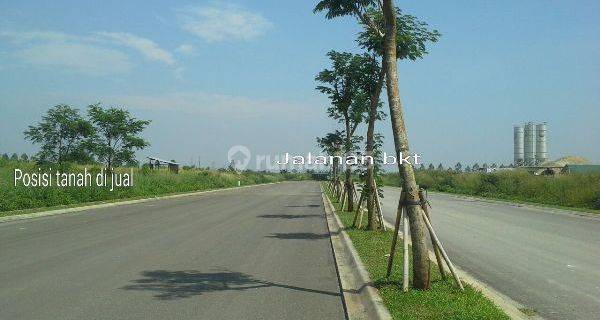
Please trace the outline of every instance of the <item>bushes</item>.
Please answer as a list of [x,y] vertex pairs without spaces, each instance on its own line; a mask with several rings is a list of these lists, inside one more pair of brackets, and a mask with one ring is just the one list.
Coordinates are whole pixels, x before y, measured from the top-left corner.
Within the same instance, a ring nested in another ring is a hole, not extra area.
[[[34,163],[28,162],[20,162],[0,159],[0,214],[7,211],[76,204],[81,203],[130,198],[138,198],[156,196],[165,194],[205,190],[237,186],[239,180],[244,185],[248,185],[304,178],[298,174],[288,174],[247,172],[240,173],[230,172],[218,172],[201,169],[181,170],[179,174],[173,174],[165,170],[151,170],[147,167],[139,168],[133,168],[134,186],[126,188],[116,188],[111,193],[110,188],[98,187],[35,187],[13,186],[13,174],[15,167],[26,172],[34,172],[38,170],[38,166]],[[83,166],[64,164],[61,171],[82,172]],[[102,168],[98,166],[87,166],[88,172],[91,172],[93,178]],[[116,172],[129,172],[130,168],[118,168]]]
[[[429,190],[495,198],[509,200],[533,202],[543,204],[592,209],[600,209],[600,174],[577,174],[561,175],[553,177],[547,176],[536,176],[522,170],[497,172],[492,174],[480,173],[457,173],[446,171],[423,170],[416,172],[417,181],[420,186]],[[398,186],[400,181],[397,174],[389,174],[384,177],[384,184]]]

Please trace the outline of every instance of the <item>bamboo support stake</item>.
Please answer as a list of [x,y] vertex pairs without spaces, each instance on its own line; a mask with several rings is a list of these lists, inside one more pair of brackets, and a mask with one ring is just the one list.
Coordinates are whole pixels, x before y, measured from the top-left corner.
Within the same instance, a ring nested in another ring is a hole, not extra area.
[[376,181],[374,181],[375,191],[374,189],[375,195],[375,199],[376,209],[378,212],[378,219],[383,230],[386,231],[387,229],[384,222],[383,212],[381,208],[381,203],[379,195],[377,186]]
[[[438,266],[442,279],[446,280],[446,276],[444,268],[442,259],[439,248],[433,239],[433,235],[431,231],[430,232],[430,237],[434,251],[434,252]],[[425,196],[425,195],[423,189],[419,190],[419,195],[421,202],[421,207],[426,217],[431,221],[430,215]]]
[[345,184],[343,184],[341,185],[342,189],[341,200],[342,205],[341,207],[341,211],[344,211],[345,205],[346,207],[347,199],[347,192]]
[[364,201],[365,197],[365,190],[364,187],[361,191],[360,197],[358,203],[357,202],[357,207],[356,211],[358,212],[361,209],[363,201]]
[[362,224],[364,215],[364,211],[366,210],[361,210],[360,213],[358,225],[359,230],[360,229],[362,228]]
[[364,187],[363,187],[361,195],[361,202],[359,202],[356,214],[358,219],[358,224],[357,228],[359,229],[363,228],[362,227],[363,216],[364,210],[360,208],[362,207],[361,204],[367,200],[367,196],[368,196]]
[[403,197],[402,188],[400,188],[400,200],[398,205],[396,217],[395,226],[390,253],[388,259],[388,263],[386,277],[389,277],[391,274],[397,241],[400,223],[403,210]]
[[437,236],[429,220],[425,214],[423,214],[423,218],[430,233],[435,241],[436,246],[440,249],[441,253],[449,268],[455,280],[459,286],[461,290],[465,290],[460,280],[459,276],[458,276],[454,267]]
[[409,235],[409,219],[407,213],[406,215],[406,210],[403,210],[402,216],[403,232],[403,292],[407,292],[409,287],[409,250],[408,246],[409,240],[408,241]]
[[361,195],[360,200],[357,206],[357,210],[356,210],[352,225],[352,227],[356,227],[356,223],[358,219],[358,217],[360,213],[361,207],[365,197],[365,193],[364,188],[361,193]]
[[353,182],[352,186],[353,192],[353,200],[355,203],[358,199],[357,198],[357,192],[358,194],[356,187],[356,186]]

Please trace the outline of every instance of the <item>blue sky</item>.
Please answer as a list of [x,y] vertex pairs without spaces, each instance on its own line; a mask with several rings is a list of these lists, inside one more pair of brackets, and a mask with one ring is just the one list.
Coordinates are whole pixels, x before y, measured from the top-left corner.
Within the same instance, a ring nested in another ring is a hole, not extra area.
[[[231,145],[246,145],[255,154],[303,153],[316,150],[315,138],[339,126],[324,115],[328,100],[315,91],[314,75],[327,66],[326,51],[359,51],[354,42],[358,26],[351,18],[326,21],[322,15],[311,13],[315,1],[262,1],[52,1],[0,1],[0,152],[34,152],[36,148],[23,139],[22,131],[40,118],[44,111],[55,104],[66,103],[82,109],[95,102],[126,107],[136,116],[154,121],[144,134],[153,145],[137,156],[153,155],[175,159],[184,163],[200,158],[203,165],[223,165]],[[401,1],[403,10],[424,20],[443,34],[440,42],[431,46],[429,55],[419,62],[400,62],[400,90],[405,107],[411,149],[422,154],[424,161],[444,164],[484,162],[510,163],[512,159],[512,125],[527,121],[547,121],[549,126],[549,156],[579,155],[600,162],[600,15],[600,1]],[[389,120],[378,125],[386,139],[385,149],[394,152]]]

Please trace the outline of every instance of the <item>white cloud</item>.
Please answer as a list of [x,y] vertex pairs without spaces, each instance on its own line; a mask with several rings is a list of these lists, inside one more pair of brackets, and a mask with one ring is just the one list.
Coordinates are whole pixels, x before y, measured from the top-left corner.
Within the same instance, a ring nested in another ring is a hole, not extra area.
[[293,103],[268,99],[255,99],[246,97],[200,92],[178,92],[156,95],[136,95],[112,97],[107,102],[125,105],[135,108],[153,110],[165,110],[221,119],[243,119],[269,117],[276,115],[282,115],[288,117],[298,117],[311,116],[309,107]]
[[70,35],[64,33],[49,31],[36,31],[20,32],[10,31],[4,30],[6,31],[0,31],[0,37],[9,38],[13,42],[17,44],[21,44],[36,41],[62,42],[66,41],[79,40],[80,38],[76,36]]
[[69,43],[49,43],[45,44],[34,45],[21,51],[21,57],[28,63],[41,66],[63,68],[77,72],[90,75],[104,75],[125,73],[129,71],[133,68],[133,63],[126,55],[119,51],[85,44]]
[[188,55],[193,54],[195,53],[196,49],[193,45],[187,44],[183,44],[176,48],[176,50],[177,52]]
[[208,6],[193,7],[179,11],[179,17],[181,21],[183,29],[209,42],[235,41],[240,40],[246,41],[254,39],[261,36],[268,30],[273,27],[272,23],[260,14],[249,11],[235,5],[229,4],[215,4]]
[[128,72],[135,66],[125,48],[132,49],[152,61],[158,61],[170,66],[180,68],[177,64],[171,53],[161,48],[151,40],[128,33],[112,32],[97,32],[91,35],[81,36],[58,32],[48,31],[36,31],[18,32],[17,31],[0,31],[0,38],[7,38],[18,50],[18,57],[28,63],[39,66],[60,68],[90,75],[99,75],[120,74]]
[[163,62],[168,65],[174,65],[175,61],[171,53],[159,47],[154,41],[128,33],[114,32],[106,32],[102,31],[95,34],[100,37],[121,45],[131,48],[137,51],[148,59],[150,60]]

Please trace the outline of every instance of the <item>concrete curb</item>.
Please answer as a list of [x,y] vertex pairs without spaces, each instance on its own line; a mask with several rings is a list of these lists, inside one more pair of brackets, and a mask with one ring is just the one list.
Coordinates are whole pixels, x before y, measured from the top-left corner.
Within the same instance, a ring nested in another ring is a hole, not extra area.
[[347,315],[349,320],[360,319],[392,319],[391,315],[385,306],[367,271],[364,266],[350,239],[342,227],[342,224],[338,217],[335,213],[335,209],[321,186],[323,200],[331,241],[343,294]]
[[[543,318],[538,315],[533,315],[531,316],[527,315],[520,310],[526,310],[526,307],[507,296],[497,291],[488,285],[472,276],[468,273],[455,265],[454,266],[462,282],[466,283],[476,290],[481,292],[485,297],[489,299],[497,306],[505,312],[511,319],[520,320],[543,320]],[[437,265],[436,258],[434,252],[430,250],[429,253],[429,258],[432,263]],[[393,231],[395,226],[384,219],[385,226]],[[403,239],[402,231],[399,231],[399,238]],[[446,272],[448,272],[448,268],[446,265]],[[409,244],[411,243],[409,239]]]
[[131,200],[127,200],[96,204],[92,205],[86,205],[82,202],[82,206],[62,209],[43,211],[25,214],[0,217],[0,223],[30,219],[76,212],[124,205],[142,203],[152,201],[185,197],[204,194],[241,189],[245,188],[268,185],[282,183],[280,182],[275,182],[273,183],[268,183],[226,188],[203,191],[195,191],[191,192],[147,198]]

